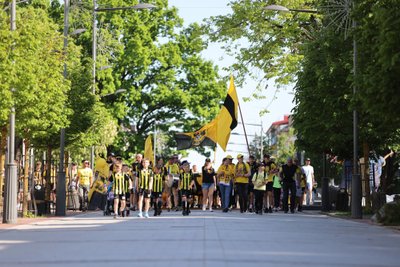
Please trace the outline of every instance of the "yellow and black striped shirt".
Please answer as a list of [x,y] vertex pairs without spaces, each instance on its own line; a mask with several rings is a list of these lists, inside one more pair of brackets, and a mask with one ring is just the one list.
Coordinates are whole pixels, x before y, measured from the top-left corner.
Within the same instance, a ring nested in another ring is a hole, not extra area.
[[129,184],[129,180],[125,178],[125,174],[121,172],[119,173],[114,173],[112,174],[112,178],[113,184],[112,189],[114,193],[114,194],[118,195],[127,193],[128,191]]
[[150,170],[149,169],[145,170],[144,169],[139,172],[139,188],[142,189],[149,190],[150,185],[150,181],[152,181],[153,177],[153,172]]
[[193,176],[191,172],[187,173],[181,173],[180,176],[180,189],[183,190],[190,190],[190,186],[192,179],[193,181]]
[[153,187],[153,192],[160,193],[162,192],[163,188],[163,177],[162,173],[157,173],[159,174],[154,174]]

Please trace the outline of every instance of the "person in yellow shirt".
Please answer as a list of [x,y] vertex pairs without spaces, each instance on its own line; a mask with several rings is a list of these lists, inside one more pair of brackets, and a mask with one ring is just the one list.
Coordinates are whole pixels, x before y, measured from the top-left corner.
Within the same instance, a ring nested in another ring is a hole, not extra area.
[[88,205],[87,195],[93,182],[93,172],[91,168],[90,169],[90,164],[88,160],[83,160],[82,163],[83,164],[82,168],[78,170],[77,179],[78,188],[79,192],[80,200],[80,210],[86,210]]
[[264,155],[264,162],[265,170],[268,176],[268,180],[266,186],[266,190],[264,194],[264,199],[265,207],[264,212],[267,213],[272,213],[272,207],[274,206],[273,191],[273,181],[274,177],[278,172],[279,174],[279,170],[274,160],[276,158],[269,156],[271,155]]
[[158,216],[161,215],[162,209],[162,196],[164,181],[164,169],[162,165],[156,164],[153,169],[154,175],[152,193],[152,200],[154,204],[154,216]]
[[173,196],[174,202],[174,206],[177,212],[179,209],[179,186],[178,188],[179,183],[180,171],[181,173],[180,167],[178,163],[178,157],[179,156],[175,155],[170,158],[170,159],[165,166],[167,173],[168,177],[168,181],[171,181],[170,185],[172,186],[168,188],[167,193],[169,193],[167,197],[168,201],[168,209],[171,209],[171,202],[170,198],[171,190]]
[[186,216],[190,214],[190,208],[192,197],[192,191],[194,184],[193,174],[192,173],[190,167],[190,163],[186,161],[184,161],[183,163],[182,161],[182,166],[183,172],[180,174],[179,187],[178,187],[181,193],[182,201],[182,213],[185,217]]
[[237,158],[238,162],[235,167],[235,182],[238,192],[239,198],[240,212],[243,213],[247,211],[248,197],[248,180],[251,174],[250,166],[246,163],[242,160],[244,160],[244,156],[242,154],[238,154]]
[[[143,218],[143,215],[145,218],[149,218],[148,209],[149,211],[150,203],[150,199],[153,186],[154,173],[153,172],[150,168],[150,160],[146,158],[143,161],[143,167],[140,171],[138,177],[138,185],[139,195],[138,206],[139,212],[138,217]],[[143,201],[144,199],[145,203],[144,213],[142,213]]]
[[218,180],[220,188],[221,195],[221,199],[223,211],[225,213],[229,211],[230,197],[231,197],[232,183],[231,183],[233,176],[234,178],[234,173],[233,169],[230,164],[230,159],[228,158],[224,158],[221,166],[218,168],[217,175]]
[[[125,209],[126,207],[126,195],[129,191],[130,183],[130,179],[128,175],[122,171],[122,165],[121,163],[118,163],[114,164],[114,170],[109,180],[112,182],[112,190],[114,194],[114,218],[117,218],[118,214],[118,213],[123,217],[125,217],[126,213]],[[118,211],[119,202],[121,202],[121,204],[119,209]]]

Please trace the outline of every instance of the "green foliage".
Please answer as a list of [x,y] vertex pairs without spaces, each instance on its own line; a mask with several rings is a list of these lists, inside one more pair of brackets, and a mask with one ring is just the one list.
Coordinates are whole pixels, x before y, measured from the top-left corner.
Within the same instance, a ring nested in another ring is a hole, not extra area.
[[[382,150],[399,145],[399,129],[398,104],[399,100],[397,92],[399,88],[398,66],[400,51],[396,44],[399,40],[398,29],[400,21],[398,18],[399,10],[397,6],[374,1],[364,1],[354,9],[354,16],[358,23],[354,33],[357,44],[357,74],[355,79],[352,71],[353,67],[353,47],[351,38],[346,39],[343,31],[338,31],[331,27],[324,27],[318,36],[304,47],[304,59],[301,65],[296,86],[294,116],[294,125],[298,134],[298,146],[302,149],[315,153],[327,152],[343,158],[352,158],[353,127],[352,111],[356,108],[359,114],[359,142],[366,142],[372,149]],[[326,17],[323,21],[325,25],[331,23],[330,18]],[[356,95],[353,95],[353,85],[357,88]]]
[[292,128],[288,128],[290,129],[286,132],[280,132],[282,133],[278,136],[277,147],[277,162],[281,162],[286,163],[288,157],[294,158],[296,150],[295,147],[295,140],[294,129]]
[[320,154],[323,152],[330,153],[344,157],[349,157],[351,154],[352,132],[352,112],[350,108],[352,89],[349,77],[352,68],[351,59],[351,40],[346,40],[343,35],[338,33],[331,29],[325,29],[323,33],[316,39],[306,45],[304,51],[305,57],[302,63],[301,69],[298,74],[298,80],[295,89],[295,107],[293,110],[293,119],[298,138],[296,141],[298,147],[303,150]]
[[[236,58],[236,62],[232,67],[237,73],[237,78],[236,83],[239,85],[243,82],[244,78],[248,76],[260,81],[260,88],[262,81],[269,79],[274,79],[277,85],[287,85],[295,80],[300,61],[303,57],[300,49],[304,41],[311,37],[309,31],[313,31],[316,15],[302,13],[278,12],[264,9],[271,3],[261,0],[252,1],[248,0],[242,1],[236,0],[229,3],[232,9],[232,13],[227,15],[212,17],[207,21],[208,25],[207,30],[211,41],[219,42],[223,44],[225,51]],[[313,7],[312,1],[298,0],[280,0],[273,3],[290,8],[303,8],[305,9]]]
[[57,26],[47,16],[46,10],[28,6],[18,10],[17,21],[24,22],[17,25],[17,30],[11,33],[12,44],[9,39],[10,33],[3,32],[6,40],[1,47],[8,50],[5,60],[1,60],[1,79],[7,82],[1,84],[1,91],[9,92],[11,87],[15,89],[12,95],[12,103],[10,98],[11,94],[5,94],[5,101],[9,101],[1,108],[3,109],[12,104],[16,107],[16,131],[25,138],[37,138],[57,132],[68,124],[67,115],[71,112],[64,107],[66,100],[66,94],[69,90],[69,82],[64,79],[62,72],[65,59],[62,53],[63,36],[57,32]]

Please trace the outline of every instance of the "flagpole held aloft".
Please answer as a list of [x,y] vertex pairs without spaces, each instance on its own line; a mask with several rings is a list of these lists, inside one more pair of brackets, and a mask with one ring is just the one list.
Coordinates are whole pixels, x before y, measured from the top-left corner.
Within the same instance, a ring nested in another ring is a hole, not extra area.
[[247,147],[248,151],[248,155],[250,156],[250,151],[248,139],[246,130],[245,126],[245,122],[244,122],[242,113],[239,101],[238,102],[238,107],[241,118],[242,123],[245,137]]

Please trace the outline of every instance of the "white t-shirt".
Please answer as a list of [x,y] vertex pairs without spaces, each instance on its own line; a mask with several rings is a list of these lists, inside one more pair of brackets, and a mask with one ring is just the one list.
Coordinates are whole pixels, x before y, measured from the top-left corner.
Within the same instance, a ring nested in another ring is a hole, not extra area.
[[306,177],[306,182],[310,184],[312,184],[313,180],[314,169],[311,165],[307,165],[302,167],[302,170]]

